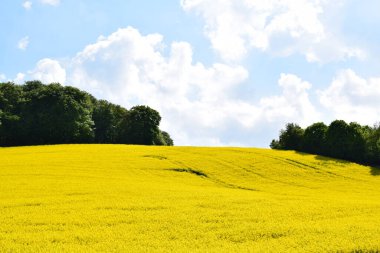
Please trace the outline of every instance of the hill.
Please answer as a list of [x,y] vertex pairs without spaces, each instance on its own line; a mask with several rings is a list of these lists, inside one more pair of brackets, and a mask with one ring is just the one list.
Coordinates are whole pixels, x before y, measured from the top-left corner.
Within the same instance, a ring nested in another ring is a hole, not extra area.
[[116,145],[58,145],[28,147],[0,148],[0,252],[212,252],[284,252],[288,251],[311,252],[339,251],[344,252],[359,252],[380,251],[380,170],[338,160],[288,151],[247,148],[156,147]]

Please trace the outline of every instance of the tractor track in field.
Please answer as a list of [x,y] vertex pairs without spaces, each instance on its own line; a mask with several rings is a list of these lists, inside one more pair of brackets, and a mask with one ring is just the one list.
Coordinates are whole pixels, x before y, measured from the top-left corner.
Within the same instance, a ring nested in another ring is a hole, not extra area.
[[227,188],[244,190],[251,191],[258,191],[260,190],[249,187],[246,187],[235,184],[230,183],[217,178],[209,174],[207,174],[201,170],[200,169],[192,168],[179,161],[175,161],[171,160],[171,162],[177,167],[175,168],[168,169],[166,170],[178,172],[183,172],[195,175],[206,180],[208,180],[216,184]]

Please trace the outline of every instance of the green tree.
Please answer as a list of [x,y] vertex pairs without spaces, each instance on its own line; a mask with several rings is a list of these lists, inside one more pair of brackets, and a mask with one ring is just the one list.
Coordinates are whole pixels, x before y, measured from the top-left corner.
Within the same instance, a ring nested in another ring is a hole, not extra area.
[[123,119],[127,115],[127,110],[121,107],[122,106],[115,105],[104,100],[100,100],[93,103],[95,104],[92,116],[92,118],[95,124],[95,142],[100,143],[116,143],[120,142],[118,138],[120,135],[119,130],[120,132],[120,125]]
[[38,81],[29,81],[22,85],[16,85],[12,83],[0,83],[0,146],[31,145],[69,143],[127,143],[153,145],[173,145],[173,141],[167,132],[161,132],[158,128],[161,118],[158,112],[146,106],[137,106],[132,108],[130,112],[121,106],[115,105],[104,100],[97,100],[89,94],[73,87],[68,86],[64,87],[57,83],[45,85]]
[[[285,130],[281,130],[279,140],[272,140],[270,147],[273,149],[292,149],[314,154],[327,155],[331,157],[352,161],[364,164],[380,165],[380,125],[375,125],[374,127],[362,126],[358,123],[352,122],[349,124],[342,120],[334,120],[328,127],[322,122],[315,123],[308,127],[303,131],[297,124],[287,124]],[[300,146],[300,142],[303,144]]]
[[155,138],[153,142],[155,146],[156,145],[161,146],[165,146],[167,145],[163,135],[162,133],[163,132],[159,130],[159,131]]
[[273,139],[270,144],[270,148],[272,149],[276,149],[281,150],[282,148],[280,145],[279,141],[274,139]]
[[378,124],[372,127],[366,126],[364,129],[364,137],[366,144],[366,148],[365,161],[369,164],[380,165],[380,124]]
[[94,136],[93,129],[93,122],[91,118],[91,102],[88,94],[72,87],[63,87],[59,84],[55,83],[48,85],[40,85],[34,83],[25,86],[26,93],[21,114],[21,120],[24,126],[22,145],[70,143],[87,143],[92,142]]
[[20,138],[20,116],[21,104],[23,100],[23,92],[21,88],[13,83],[10,82],[6,83],[0,83],[0,146],[9,146],[18,145]]
[[330,125],[326,133],[326,142],[327,146],[328,154],[333,157],[347,160],[359,162],[363,162],[365,157],[365,149],[366,151],[364,135],[362,128],[358,123],[352,123],[348,124],[342,120],[334,120]]
[[302,148],[304,152],[321,155],[326,154],[326,133],[328,128],[323,122],[319,122],[313,124],[305,129],[303,137],[303,143]]
[[122,122],[121,126],[123,129],[121,139],[123,143],[134,144],[151,145],[155,145],[157,141],[157,137],[160,132],[159,128],[159,124],[161,120],[161,117],[157,111],[147,106],[140,105],[131,108]]
[[349,158],[348,148],[349,144],[349,136],[350,132],[349,127],[345,121],[341,120],[334,120],[329,126],[326,132],[326,138],[327,154],[332,157],[343,159],[345,159]]
[[299,125],[292,123],[287,123],[285,129],[280,131],[279,142],[279,147],[281,147],[281,149],[288,150],[294,150],[301,151],[304,132],[304,131]]
[[361,163],[365,162],[366,150],[365,132],[365,128],[355,122],[351,122],[349,125],[349,134],[348,139],[349,147],[348,145],[349,160]]
[[174,145],[174,141],[173,140],[170,136],[169,133],[165,132],[167,131],[163,131],[161,132],[164,140],[167,146],[172,146]]
[[170,136],[167,132],[159,130],[159,132],[154,141],[154,145],[158,145],[173,146],[174,144],[174,143]]

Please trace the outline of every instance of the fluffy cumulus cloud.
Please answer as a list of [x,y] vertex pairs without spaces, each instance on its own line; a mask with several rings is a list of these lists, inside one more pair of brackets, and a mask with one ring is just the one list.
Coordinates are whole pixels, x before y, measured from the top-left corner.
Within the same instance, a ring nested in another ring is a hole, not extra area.
[[42,81],[44,83],[49,83],[58,82],[62,84],[65,84],[66,78],[66,70],[62,67],[58,61],[46,58],[39,61],[36,65],[35,69],[29,72],[30,78],[33,79]]
[[29,38],[30,37],[26,36],[21,39],[19,41],[17,45],[17,47],[21,50],[26,50],[29,44]]
[[181,0],[181,5],[185,10],[195,12],[205,20],[205,34],[210,39],[212,46],[224,60],[231,61],[241,60],[253,48],[283,56],[287,56],[295,53],[303,54],[309,62],[319,62],[337,60],[352,57],[364,58],[365,54],[361,49],[350,47],[341,42],[328,25],[323,22],[323,15],[333,6],[343,1],[306,0],[217,0]]
[[[88,46],[73,59],[69,67],[70,71],[67,82],[84,89],[89,90],[97,96],[105,98],[128,107],[138,104],[147,104],[160,111],[164,119],[162,123],[163,128],[169,130],[179,142],[185,143],[190,140],[190,136],[194,136],[194,141],[199,135],[199,143],[205,139],[202,133],[196,133],[196,129],[209,129],[221,127],[225,121],[232,118],[228,110],[231,102],[228,98],[229,91],[248,77],[247,71],[241,66],[229,66],[217,63],[207,68],[201,63],[193,63],[192,50],[191,46],[185,42],[173,42],[166,51],[161,34],[141,35],[137,29],[130,28],[120,29],[109,36],[99,38],[97,42]],[[208,144],[217,142],[211,136]],[[194,131],[193,135],[188,131]]]
[[280,95],[261,99],[256,102],[237,98],[233,94],[237,91],[239,86],[248,79],[248,71],[240,65],[229,65],[221,63],[215,63],[209,66],[193,61],[193,51],[191,45],[186,42],[174,42],[169,45],[164,44],[162,35],[158,34],[143,35],[136,29],[129,27],[124,29],[120,29],[107,37],[102,36],[94,43],[86,47],[73,58],[64,62],[60,62],[50,59],[44,59],[37,63],[36,69],[30,72],[31,77],[42,80],[47,83],[57,81],[78,87],[90,92],[99,98],[107,99],[128,108],[138,104],[146,104],[158,110],[162,116],[163,120],[161,125],[162,129],[167,130],[179,145],[253,145],[253,134],[260,134],[254,129],[262,129],[268,131],[267,124],[275,126],[274,130],[277,135],[278,128],[288,121],[306,122],[317,113],[309,100],[308,91],[312,85],[294,75],[282,74],[279,80],[279,87],[284,91]]
[[316,121],[321,119],[321,115],[310,101],[308,92],[312,86],[309,82],[304,81],[297,76],[292,74],[282,74],[278,82],[283,91],[281,96],[275,96],[261,99],[260,104],[262,108],[263,115],[267,120],[269,122],[275,121],[286,122],[296,122],[304,126],[306,126]]
[[375,119],[380,119],[380,77],[376,78],[370,78],[366,79],[360,76],[350,69],[348,69],[340,72],[334,79],[328,88],[319,92],[319,97],[321,104],[333,114],[333,118],[343,119],[347,121],[354,121],[366,124],[373,124]]
[[44,4],[55,6],[58,6],[60,4],[60,0],[40,0],[41,3]]
[[26,75],[23,73],[19,73],[15,76],[17,77],[12,81],[17,84],[22,84],[24,81]]

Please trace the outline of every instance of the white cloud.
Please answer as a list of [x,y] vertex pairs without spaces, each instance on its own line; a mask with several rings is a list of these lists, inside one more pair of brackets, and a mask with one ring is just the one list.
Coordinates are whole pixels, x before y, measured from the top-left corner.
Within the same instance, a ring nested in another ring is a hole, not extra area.
[[231,61],[241,60],[253,48],[283,56],[298,53],[305,55],[306,59],[311,62],[316,61],[321,62],[356,57],[362,58],[366,55],[362,50],[347,46],[329,29],[330,25],[323,22],[322,16],[328,11],[331,6],[341,3],[341,1],[307,0],[217,0],[181,0],[182,7],[187,11],[193,11],[202,17],[205,22],[205,34],[210,39],[212,46],[224,60]]
[[306,126],[316,121],[320,120],[321,116],[317,109],[312,104],[309,98],[308,90],[310,90],[312,86],[310,83],[302,80],[297,76],[292,74],[282,74],[278,82],[283,91],[282,96],[275,96],[261,99],[260,105],[262,109],[263,117],[265,117],[268,122],[277,121],[285,123],[288,122],[296,122],[304,126]]
[[22,50],[26,50],[29,44],[29,38],[30,37],[27,36],[23,37],[23,38],[19,40],[18,44],[18,48]]
[[85,90],[100,98],[106,99],[129,108],[134,105],[141,104],[149,105],[159,111],[163,119],[161,127],[170,133],[178,145],[248,145],[257,127],[268,131],[268,125],[277,126],[276,132],[287,121],[307,122],[317,114],[308,97],[308,91],[312,85],[294,75],[283,74],[279,80],[279,85],[283,92],[280,96],[270,97],[257,102],[239,99],[232,95],[237,92],[239,85],[248,80],[248,71],[241,66],[218,63],[207,66],[199,62],[193,62],[193,52],[190,44],[183,42],[173,42],[168,47],[164,44],[162,35],[158,34],[143,35],[136,29],[130,28],[120,29],[107,37],[102,36],[94,43],[86,47],[73,58],[64,63],[48,59],[41,60],[30,74],[33,79],[41,79],[45,82],[59,81]]
[[13,82],[17,84],[21,84],[23,83],[25,78],[25,74],[23,73],[18,73],[16,77],[13,81]]
[[2,81],[6,80],[6,78],[5,74],[0,73],[0,81]]
[[45,58],[45,59],[40,60],[37,64],[35,69],[29,73],[30,77],[33,79],[42,81],[44,83],[49,83],[58,82],[62,84],[64,84],[66,80],[66,70],[62,67],[61,66],[59,62],[54,60]]
[[334,79],[328,88],[318,92],[321,104],[332,113],[334,118],[341,119],[348,121],[355,121],[364,124],[372,124],[380,120],[380,77],[376,78],[370,78],[366,79],[357,75],[352,69],[347,69],[340,72]]
[[58,6],[60,4],[60,0],[40,0],[41,3],[44,4],[55,6]]
[[[107,37],[102,37],[95,43],[88,46],[73,59],[71,65],[67,83],[89,90],[98,97],[106,98],[128,107],[138,104],[147,104],[159,110],[163,117],[162,127],[173,134],[178,143],[194,142],[198,139],[203,141],[209,138],[208,144],[216,143],[210,139],[216,139],[212,135],[208,137],[195,129],[210,129],[220,127],[230,115],[229,108],[231,102],[228,98],[229,91],[241,82],[247,79],[248,75],[247,71],[241,66],[229,66],[217,63],[207,67],[200,63],[193,63],[191,46],[185,42],[173,42],[169,48],[169,52],[164,52],[163,38],[160,34],[141,35],[138,30],[130,27],[125,29],[121,29]],[[189,135],[190,130],[193,134]]]
[[25,8],[26,10],[30,10],[32,7],[32,2],[30,1],[24,1],[22,5],[24,9]]

